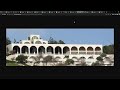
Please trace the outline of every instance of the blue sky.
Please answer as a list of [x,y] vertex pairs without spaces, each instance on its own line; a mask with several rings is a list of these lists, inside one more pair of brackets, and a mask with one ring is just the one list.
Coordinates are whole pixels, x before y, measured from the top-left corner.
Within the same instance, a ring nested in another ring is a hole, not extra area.
[[84,28],[74,29],[75,28],[71,29],[56,29],[58,28],[54,29],[56,28],[52,29],[43,29],[45,28],[36,29],[32,28],[34,29],[16,29],[14,28],[15,29],[10,28],[12,29],[7,29],[6,34],[7,38],[8,36],[13,43],[15,37],[16,41],[25,40],[26,40],[29,35],[31,34],[40,35],[42,39],[47,40],[49,40],[50,37],[53,37],[53,39],[58,40],[63,40],[65,43],[70,44],[101,44],[105,45],[114,44],[114,28],[100,28],[102,29],[93,28],[87,29],[89,28],[85,29],[86,28],[82,29]]

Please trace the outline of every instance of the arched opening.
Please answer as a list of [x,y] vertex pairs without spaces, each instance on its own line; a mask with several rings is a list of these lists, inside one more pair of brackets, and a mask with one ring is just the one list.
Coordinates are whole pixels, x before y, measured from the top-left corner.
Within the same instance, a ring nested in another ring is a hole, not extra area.
[[33,47],[30,47],[30,52],[31,54],[36,53],[37,53],[37,48],[35,46],[31,46]]
[[83,57],[80,57],[80,60],[83,59],[85,60],[87,58]]
[[93,51],[93,48],[92,47],[88,47],[87,50],[88,51]]
[[79,54],[86,54],[86,50],[85,47],[80,47],[79,50]]
[[28,53],[29,51],[27,46],[23,46],[21,50],[23,54],[24,53]]
[[41,54],[43,54],[44,53],[45,55],[45,48],[42,46],[41,45],[38,49],[38,53]]
[[94,54],[93,48],[92,47],[88,47],[87,50],[87,54]]
[[84,63],[86,59],[85,57],[80,57],[79,59],[81,63]]
[[94,59],[92,56],[90,57],[87,58],[89,59]]
[[70,54],[70,51],[69,46],[68,48],[67,46],[63,48],[63,54]]
[[84,57],[80,57],[79,60],[81,64],[82,64],[86,62],[86,58]]
[[18,46],[14,46],[13,48],[13,52],[16,53],[20,53],[20,47]]
[[55,54],[61,54],[62,52],[61,47],[57,46],[55,49]]
[[49,46],[47,48],[47,53],[49,54],[53,54],[53,47]]
[[101,51],[101,48],[100,47],[96,47],[95,50],[96,51]]
[[41,41],[36,41],[35,44],[42,44]]
[[101,48],[100,47],[96,47],[95,50],[95,54],[100,55],[101,53]]
[[78,51],[77,46],[76,48],[75,46],[71,48],[71,54],[78,54]]

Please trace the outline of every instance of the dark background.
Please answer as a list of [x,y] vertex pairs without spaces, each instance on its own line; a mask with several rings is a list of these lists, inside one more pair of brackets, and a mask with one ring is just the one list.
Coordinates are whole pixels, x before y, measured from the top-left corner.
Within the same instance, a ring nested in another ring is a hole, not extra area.
[[[119,53],[120,49],[120,41],[119,37],[120,31],[120,16],[0,16],[0,78],[42,78],[60,78],[58,79],[65,78],[78,78],[83,79],[92,78],[120,78],[120,63],[119,59],[120,55]],[[6,54],[5,56],[6,50],[6,28],[114,28],[114,37],[115,43],[114,41],[115,49],[115,57],[114,55],[115,61],[115,65],[112,67],[108,66],[106,67],[94,66],[86,67],[82,66],[78,67],[58,67],[60,66],[54,67],[49,67],[51,66],[45,67],[14,67],[16,66],[10,67],[6,66]],[[75,19],[76,23],[74,25],[74,21]]]

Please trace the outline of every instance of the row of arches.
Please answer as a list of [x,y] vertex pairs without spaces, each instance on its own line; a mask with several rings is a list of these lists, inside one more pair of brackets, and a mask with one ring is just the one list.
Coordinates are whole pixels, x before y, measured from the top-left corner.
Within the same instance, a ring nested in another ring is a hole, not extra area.
[[[76,57],[72,57],[71,59],[76,60],[80,60],[93,59],[97,59],[92,57],[92,56],[87,58],[83,56],[84,57],[78,57],[80,58]],[[62,58],[58,56],[54,58],[56,59],[57,60],[63,59]],[[29,57],[31,58],[35,57],[33,56]],[[107,59],[110,59],[108,56]]]
[[[70,49],[69,47],[65,46],[63,49],[60,47],[59,46],[55,47],[55,50],[52,46],[48,46],[45,50],[45,47],[44,46],[40,46],[37,51],[37,48],[35,46],[31,46],[29,49],[27,46],[23,46],[20,51],[20,47],[18,46],[14,46],[13,49],[15,52],[16,53],[20,53],[21,50],[21,53],[37,53],[37,52],[42,54],[43,53],[47,53],[45,52],[49,53],[54,54],[52,53],[59,54],[63,54],[61,53],[66,54],[70,54],[71,51],[71,54],[77,54],[79,50],[79,52],[83,52],[84,52],[85,54],[86,50],[84,47],[80,47],[78,51],[77,47],[74,46]],[[94,51],[92,47],[88,47],[87,50],[88,53],[86,54],[90,54],[89,53]],[[100,47],[96,47],[95,50],[96,51],[101,51],[101,48]],[[81,54],[83,53],[79,53]]]

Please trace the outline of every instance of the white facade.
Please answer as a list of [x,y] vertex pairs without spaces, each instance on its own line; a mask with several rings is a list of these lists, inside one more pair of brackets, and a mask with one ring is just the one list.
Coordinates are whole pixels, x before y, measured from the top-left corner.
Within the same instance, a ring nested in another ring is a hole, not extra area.
[[83,58],[83,56],[86,60],[90,61],[88,60],[94,60],[92,61],[96,60],[97,57],[102,53],[103,53],[102,45],[92,44],[48,44],[48,41],[41,39],[39,35],[30,35],[27,40],[23,40],[18,43],[13,43],[9,45],[6,46],[6,52],[14,51],[16,54],[17,55],[23,54],[29,56],[30,59],[30,56],[35,56],[41,54],[44,56],[51,55],[56,58],[59,58],[59,60],[64,60],[65,56],[68,55],[70,56],[68,57],[74,60],[76,60],[76,58]]

